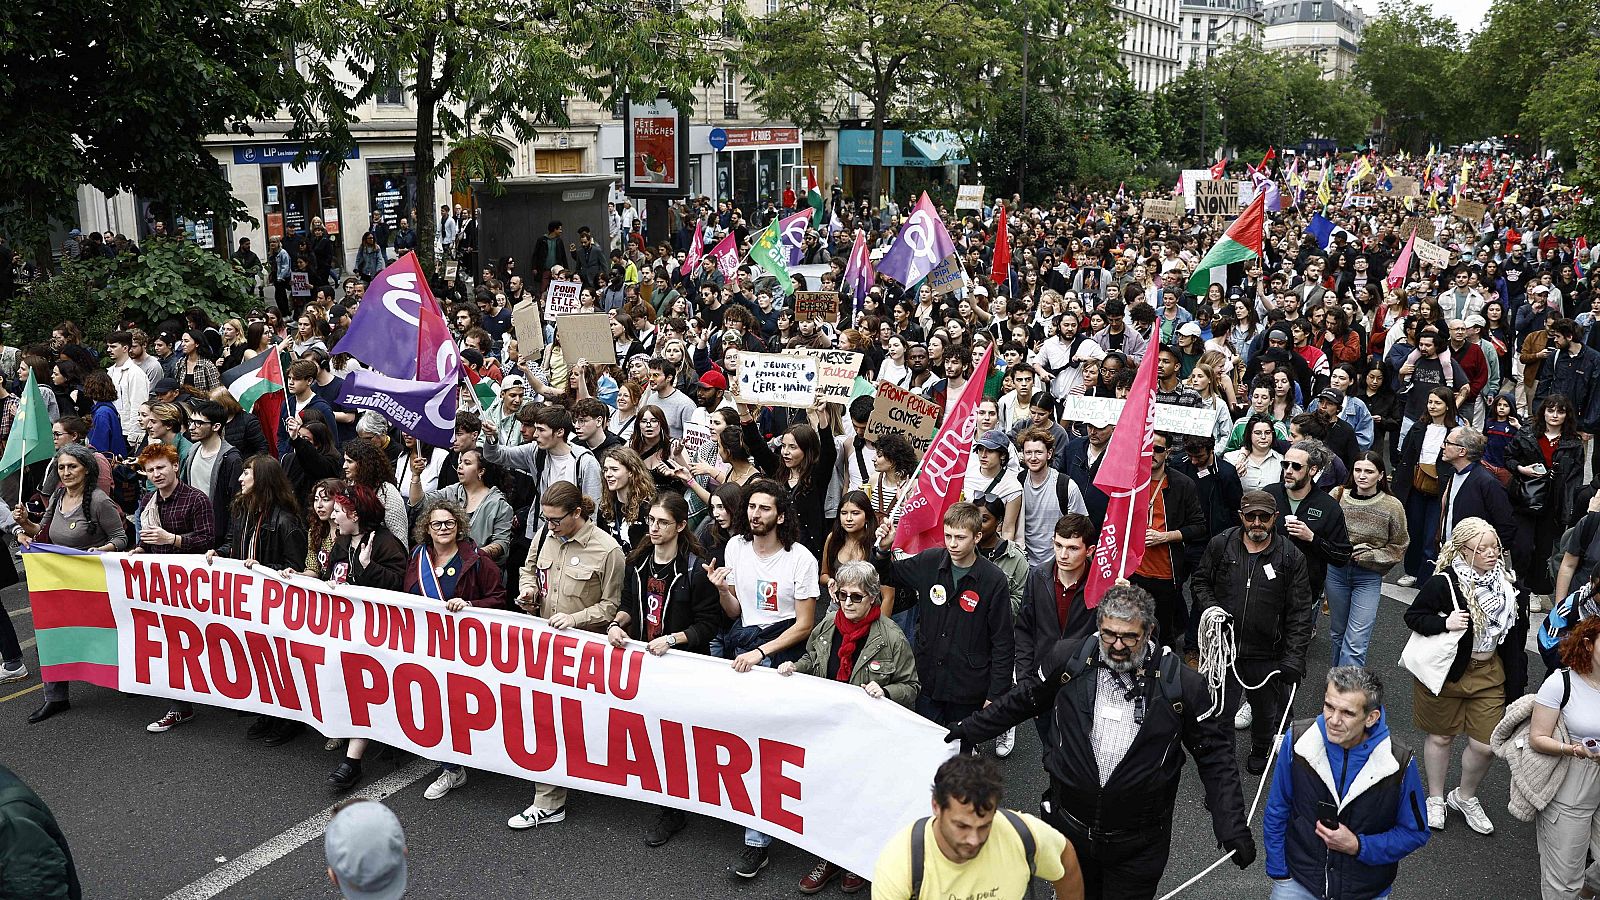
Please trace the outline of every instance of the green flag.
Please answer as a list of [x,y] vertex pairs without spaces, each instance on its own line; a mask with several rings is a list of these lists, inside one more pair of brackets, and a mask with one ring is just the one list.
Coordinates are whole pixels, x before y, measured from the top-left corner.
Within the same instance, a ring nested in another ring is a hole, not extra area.
[[750,250],[750,259],[776,279],[785,295],[792,294],[795,288],[787,266],[787,251],[782,245],[779,233],[779,224],[776,220],[756,236]]
[[27,381],[20,398],[17,413],[0,459],[0,479],[8,476],[31,464],[50,460],[55,453],[51,430],[51,422],[32,367],[29,367]]

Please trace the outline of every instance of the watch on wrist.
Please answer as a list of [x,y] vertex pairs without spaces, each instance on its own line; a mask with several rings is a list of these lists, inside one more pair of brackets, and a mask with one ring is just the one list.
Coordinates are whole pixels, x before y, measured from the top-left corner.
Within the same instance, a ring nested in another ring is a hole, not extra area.
[[675,647],[679,644],[676,634],[669,634],[667,637],[668,647],[671,648]]

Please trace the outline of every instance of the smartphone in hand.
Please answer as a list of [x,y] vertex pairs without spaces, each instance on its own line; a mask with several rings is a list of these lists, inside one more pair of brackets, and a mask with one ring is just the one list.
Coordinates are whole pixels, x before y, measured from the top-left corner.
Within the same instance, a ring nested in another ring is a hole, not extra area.
[[1319,800],[1317,806],[1317,816],[1319,823],[1329,830],[1335,830],[1339,828],[1338,811],[1336,804],[1328,800]]

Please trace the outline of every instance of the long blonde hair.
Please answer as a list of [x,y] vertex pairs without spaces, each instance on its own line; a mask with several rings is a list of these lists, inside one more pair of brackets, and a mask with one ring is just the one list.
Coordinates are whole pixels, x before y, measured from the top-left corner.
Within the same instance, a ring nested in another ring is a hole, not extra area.
[[[607,452],[602,462],[616,462],[626,471],[629,483],[627,503],[622,506],[621,513],[622,522],[637,520],[655,499],[656,491],[654,479],[638,453],[631,448],[617,447]],[[602,476],[600,514],[609,519],[616,496]]]

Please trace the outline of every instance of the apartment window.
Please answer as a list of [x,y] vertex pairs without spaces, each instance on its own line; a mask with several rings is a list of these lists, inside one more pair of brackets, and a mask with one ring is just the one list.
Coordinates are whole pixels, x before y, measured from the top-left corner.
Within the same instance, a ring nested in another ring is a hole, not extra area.
[[1191,39],[1197,41],[1200,39],[1200,20],[1198,16],[1192,19]]
[[724,66],[722,84],[723,90],[724,118],[735,119],[739,117],[739,106],[737,94],[737,77],[734,66]]
[[766,0],[766,11],[768,15],[776,14],[779,10],[780,6],[780,0]]
[[378,106],[405,106],[404,91],[398,81],[393,81],[388,85],[375,91],[375,101]]
[[1312,19],[1315,20],[1320,21],[1322,17],[1322,8],[1323,4],[1318,0],[1318,2],[1312,2]]

